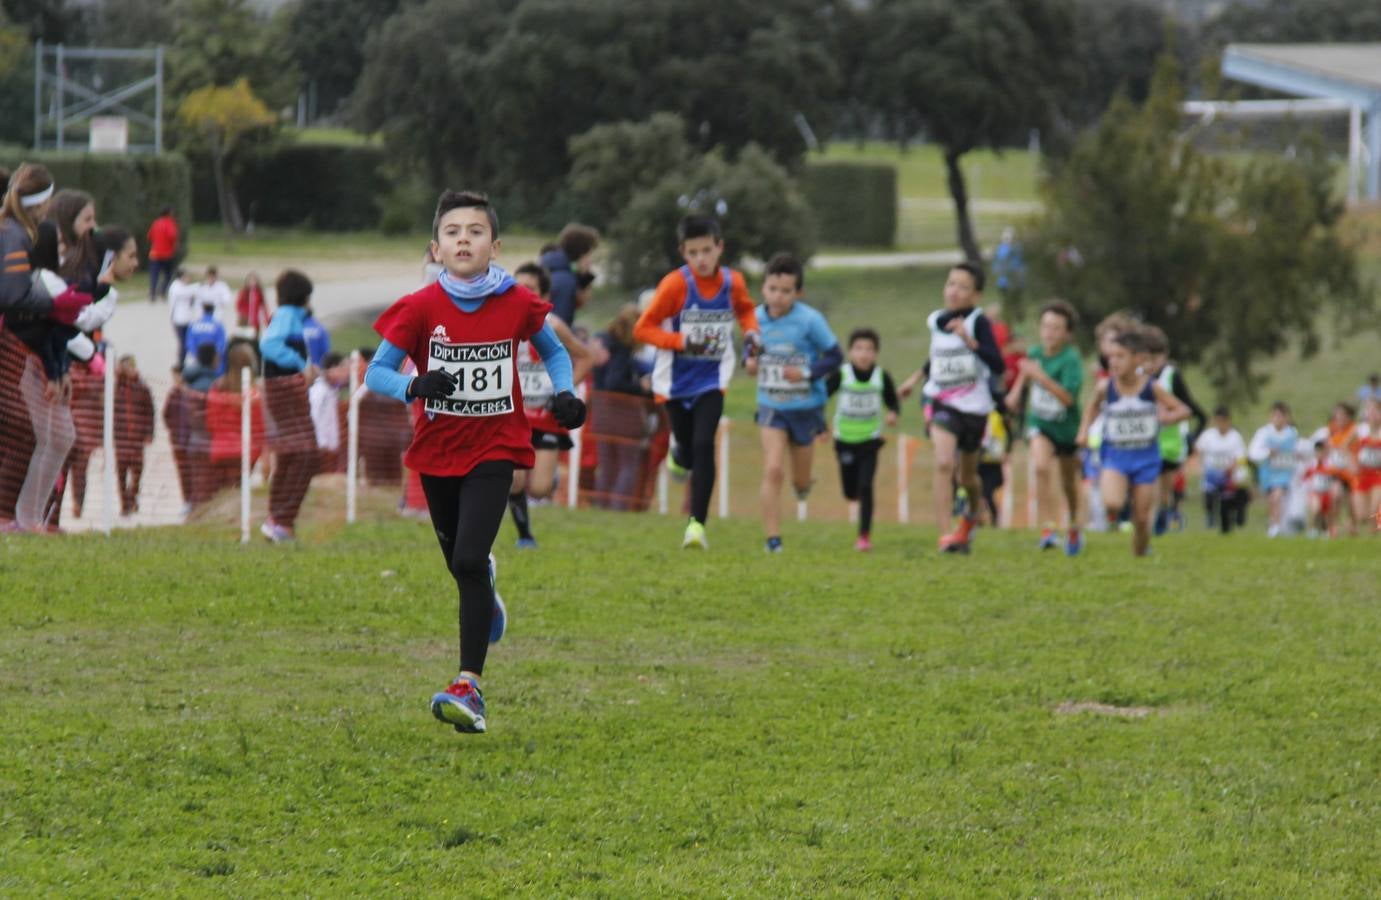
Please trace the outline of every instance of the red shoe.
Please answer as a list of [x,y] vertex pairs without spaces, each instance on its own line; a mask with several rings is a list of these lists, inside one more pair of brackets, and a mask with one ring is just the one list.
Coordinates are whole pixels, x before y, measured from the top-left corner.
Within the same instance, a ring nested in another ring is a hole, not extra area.
[[975,524],[973,519],[964,516],[960,521],[958,528],[952,534],[941,537],[939,541],[940,552],[968,554],[971,550],[970,536]]

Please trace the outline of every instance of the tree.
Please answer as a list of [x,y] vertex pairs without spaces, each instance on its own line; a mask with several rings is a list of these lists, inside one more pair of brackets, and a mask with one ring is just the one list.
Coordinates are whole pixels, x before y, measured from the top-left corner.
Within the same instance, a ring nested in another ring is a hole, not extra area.
[[331,113],[337,111],[354,91],[364,63],[365,48],[369,37],[398,10],[401,0],[300,0],[284,9],[274,20],[282,32],[282,40],[290,57],[294,60],[305,82],[315,85],[318,109]]
[[1055,118],[1059,102],[1077,81],[1073,18],[1068,0],[974,0],[960,5],[942,0],[882,0],[871,13],[872,41],[867,81],[872,87],[872,102],[892,126],[892,134],[903,143],[920,129],[943,150],[949,191],[955,206],[958,243],[968,258],[982,257],[969,213],[969,199],[961,162],[965,153],[984,146],[999,149],[1024,140],[1030,129],[1047,127]]
[[636,193],[652,187],[668,173],[687,167],[695,155],[686,137],[686,125],[678,115],[659,112],[644,122],[619,122],[597,126],[570,139],[571,172],[567,183],[572,192],[589,212],[588,220],[601,228],[609,228]]
[[394,158],[423,168],[432,189],[440,189],[454,173],[477,185],[488,178],[496,167],[492,159],[515,145],[524,136],[501,133],[488,113],[494,101],[487,89],[485,51],[504,29],[515,0],[429,0],[421,6],[411,6],[389,19],[366,46],[363,67],[352,102],[352,119],[362,130],[383,133]]
[[243,229],[243,220],[226,163],[242,138],[253,132],[274,126],[276,119],[260,99],[254,95],[247,80],[242,78],[229,87],[206,86],[190,93],[179,106],[179,119],[190,129],[202,136],[207,144],[213,169],[222,221],[227,231],[237,233]]
[[1342,207],[1333,192],[1333,167],[1316,141],[1304,141],[1293,158],[1278,156],[1211,155],[1194,147],[1181,133],[1179,68],[1170,58],[1161,59],[1148,100],[1139,106],[1122,97],[1115,101],[1097,127],[1082,136],[1059,171],[1045,186],[1046,212],[1027,241],[1033,274],[1041,288],[1068,299],[1089,322],[1116,310],[1127,310],[1167,331],[1177,360],[1201,364],[1224,400],[1254,397],[1263,382],[1254,365],[1296,342],[1307,355],[1318,347],[1320,315],[1330,310],[1355,326],[1371,308],[1371,296],[1360,287],[1356,253],[1339,232]]
[[1231,41],[1281,43],[1349,41],[1353,42],[1381,40],[1381,5],[1353,0],[1310,0],[1306,12],[1297,0],[1253,0],[1249,2],[1237,0],[1208,24],[1205,30],[1210,43],[1222,45]]
[[282,109],[292,103],[299,80],[286,50],[265,19],[255,12],[247,0],[177,0],[165,14],[173,17],[177,24],[169,61],[168,90],[170,102],[175,105],[192,92],[206,86],[226,87],[246,78],[270,109]]
[[731,162],[721,150],[700,156],[685,166],[669,171],[655,184],[634,194],[609,231],[620,278],[627,287],[652,284],[669,270],[681,264],[675,234],[679,219],[692,211],[717,215],[723,228],[725,243],[724,264],[729,265],[746,254],[765,258],[778,251],[789,251],[805,262],[813,253],[815,242],[813,219],[807,204],[788,172],[763,149],[750,144]]

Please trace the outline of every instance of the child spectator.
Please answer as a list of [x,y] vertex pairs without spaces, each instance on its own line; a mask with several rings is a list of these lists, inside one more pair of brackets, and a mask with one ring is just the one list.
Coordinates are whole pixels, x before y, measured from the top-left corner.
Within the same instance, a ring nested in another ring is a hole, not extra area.
[[216,373],[218,377],[224,374],[227,346],[227,337],[226,330],[217,319],[215,305],[210,303],[202,303],[202,316],[188,327],[186,335],[186,349],[189,354],[195,355],[199,346],[209,343],[213,346],[218,359],[222,361]]
[[1235,524],[1240,524],[1249,495],[1249,488],[1237,474],[1238,467],[1244,463],[1247,455],[1245,442],[1239,432],[1232,427],[1228,409],[1220,405],[1213,413],[1212,427],[1204,430],[1194,446],[1202,461],[1205,510],[1208,527],[1212,528],[1216,518],[1222,534],[1228,534]]
[[191,390],[205,392],[210,390],[222,368],[215,345],[207,341],[196,348],[194,361],[184,367],[181,374],[184,384]]

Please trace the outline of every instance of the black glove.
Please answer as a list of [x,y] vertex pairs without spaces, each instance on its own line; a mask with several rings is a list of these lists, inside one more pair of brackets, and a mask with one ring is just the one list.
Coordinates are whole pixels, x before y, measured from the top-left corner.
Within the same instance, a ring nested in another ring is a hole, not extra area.
[[558,425],[569,430],[576,429],[582,426],[586,418],[586,405],[570,391],[563,391],[555,396],[551,402],[551,413]]
[[413,379],[408,388],[408,393],[411,398],[420,398],[436,400],[443,399],[450,396],[455,390],[457,386],[457,379],[453,374],[443,369],[438,368],[430,371]]

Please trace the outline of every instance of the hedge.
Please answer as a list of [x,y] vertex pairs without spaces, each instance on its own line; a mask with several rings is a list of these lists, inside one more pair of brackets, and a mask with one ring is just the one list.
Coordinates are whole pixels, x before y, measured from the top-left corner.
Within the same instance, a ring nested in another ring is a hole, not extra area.
[[843,162],[808,162],[800,178],[801,187],[816,218],[820,237],[829,244],[878,247],[894,245],[897,226],[897,176],[895,168],[887,164]]
[[[300,143],[282,145],[246,156],[234,164],[234,187],[244,217],[258,225],[301,226],[328,231],[366,230],[379,227],[381,211],[379,202],[393,187],[382,173],[386,157],[382,147]],[[197,221],[220,221],[215,186],[209,161],[198,160],[195,189]]]
[[142,256],[148,252],[145,237],[150,225],[164,207],[172,206],[179,221],[183,224],[179,257],[186,256],[188,224],[192,221],[192,186],[191,169],[186,159],[179,154],[143,155],[94,154],[71,151],[36,151],[10,146],[0,147],[0,164],[12,170],[24,161],[41,163],[52,172],[57,189],[76,188],[91,194],[95,200],[98,223],[123,225],[137,237]]

